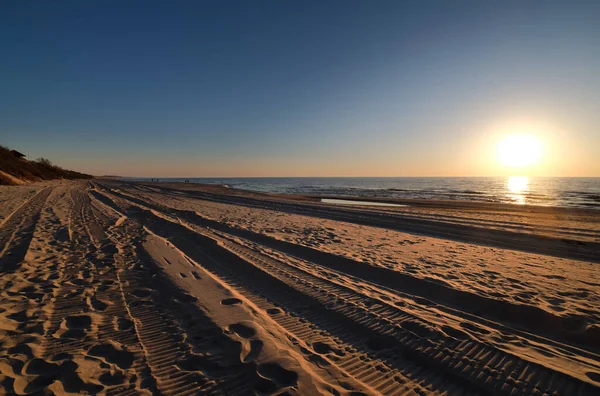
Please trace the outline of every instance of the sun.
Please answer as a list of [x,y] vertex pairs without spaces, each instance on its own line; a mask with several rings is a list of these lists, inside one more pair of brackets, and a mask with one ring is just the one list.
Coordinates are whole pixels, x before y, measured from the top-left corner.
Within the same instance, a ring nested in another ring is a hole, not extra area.
[[542,154],[542,146],[540,141],[535,136],[529,135],[508,135],[498,144],[498,158],[501,164],[509,167],[518,168],[534,165],[539,162]]

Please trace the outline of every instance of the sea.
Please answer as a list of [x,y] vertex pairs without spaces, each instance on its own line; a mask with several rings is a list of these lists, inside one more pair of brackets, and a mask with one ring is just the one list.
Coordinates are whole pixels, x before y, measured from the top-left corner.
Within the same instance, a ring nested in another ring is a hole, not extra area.
[[[355,177],[245,178],[159,178],[158,182],[183,182],[187,180],[192,183],[219,184],[232,188],[263,192],[268,192],[347,197],[349,196],[387,198],[459,200],[508,203],[512,204],[600,209],[600,178],[531,177],[519,176],[509,177]],[[127,180],[150,181],[152,178],[129,178]]]

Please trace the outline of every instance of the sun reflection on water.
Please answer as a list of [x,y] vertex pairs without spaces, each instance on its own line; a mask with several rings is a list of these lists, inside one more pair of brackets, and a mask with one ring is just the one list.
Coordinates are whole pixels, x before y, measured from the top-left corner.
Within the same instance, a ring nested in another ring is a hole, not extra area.
[[508,196],[516,202],[514,203],[522,204],[526,204],[526,194],[528,190],[529,179],[525,176],[510,176],[507,180],[507,189],[509,193]]

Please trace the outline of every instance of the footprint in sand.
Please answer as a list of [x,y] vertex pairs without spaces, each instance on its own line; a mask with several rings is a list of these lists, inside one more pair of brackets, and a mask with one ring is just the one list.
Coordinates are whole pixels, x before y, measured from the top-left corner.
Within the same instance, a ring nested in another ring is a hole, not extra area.
[[100,300],[93,296],[93,297],[90,298],[89,303],[91,308],[96,311],[105,311],[108,307],[109,304],[101,300]]
[[76,363],[70,360],[58,364],[50,363],[42,359],[36,358],[28,362],[23,368],[24,372],[30,377],[24,388],[21,385],[16,388],[18,394],[43,394],[46,387],[56,382],[62,383],[62,386],[70,392],[85,394],[96,394],[102,390],[104,386],[86,383],[82,381],[77,372],[78,366]]
[[317,353],[322,355],[326,354],[333,353],[336,355],[341,356],[346,355],[341,351],[323,342],[316,342],[312,344],[312,346],[313,350]]
[[103,384],[109,386],[119,385],[124,383],[126,378],[125,377],[122,371],[118,370],[114,370],[114,372],[106,372],[100,375],[98,379]]
[[27,394],[34,394],[42,393],[43,388],[56,382],[61,383],[61,386],[70,393],[85,394],[97,394],[105,388],[101,385],[85,382],[80,378],[79,365],[70,359],[63,361],[60,365],[46,362],[41,359],[34,359],[35,362],[30,362],[27,368],[27,373],[31,375],[39,375],[27,384],[23,392]]
[[74,316],[69,316],[65,318],[67,328],[72,329],[88,329],[91,327],[92,321],[91,317],[87,315],[78,315]]
[[35,286],[31,285],[23,288],[18,291],[18,293],[23,295],[29,299],[34,299],[32,300],[40,301],[45,295],[45,293],[40,292],[40,290]]
[[55,335],[55,336],[59,338],[80,339],[84,338],[91,328],[92,322],[92,318],[87,315],[75,315],[73,316],[68,316],[64,318],[60,328]]
[[[30,346],[26,344],[18,344],[13,347],[8,349],[7,351],[10,356],[15,357],[18,355],[23,355],[27,357],[27,358],[31,358],[34,356],[32,350]],[[1,341],[2,337],[0,337]]]
[[255,329],[252,328],[241,323],[237,323],[229,326],[229,330],[234,333],[243,338],[249,338],[255,335],[256,333]]
[[27,322],[29,319],[25,310],[22,311],[16,312],[5,316],[7,317],[5,318],[21,323]]
[[[255,360],[260,354],[263,348],[264,343],[260,340],[254,339],[249,342],[245,341],[243,343],[243,348],[240,357],[242,362],[246,363]],[[253,328],[242,323],[237,323],[229,326],[228,330],[242,338],[247,339],[252,337],[256,335],[256,330]]]
[[263,348],[264,343],[260,340],[252,340],[250,341],[249,352],[244,356],[242,356],[242,362],[247,363],[255,360],[260,354]]
[[120,331],[131,329],[134,325],[134,323],[130,320],[125,318],[115,317],[113,322],[115,330]]
[[237,305],[242,303],[242,301],[236,298],[228,298],[221,301],[222,306],[223,305]]
[[35,358],[26,363],[23,369],[26,374],[31,375],[39,375],[52,376],[60,372],[60,367],[58,364],[50,363],[45,360],[39,358]]
[[134,358],[134,354],[125,350],[121,349],[117,349],[113,344],[109,343],[105,343],[103,344],[99,344],[94,346],[89,350],[87,354],[91,356],[103,358],[109,363],[116,364],[119,368],[123,369],[127,369],[131,367],[133,363]]
[[282,314],[284,312],[279,308],[270,308],[265,311],[269,314],[269,315],[274,316]]
[[198,280],[202,279],[198,273],[194,271],[190,271],[191,275],[196,279]]
[[285,387],[292,386],[296,385],[298,380],[298,375],[296,372],[288,370],[284,368],[280,365],[276,363],[266,363],[258,365],[257,369],[257,373],[262,377],[271,381],[275,384],[281,387]]

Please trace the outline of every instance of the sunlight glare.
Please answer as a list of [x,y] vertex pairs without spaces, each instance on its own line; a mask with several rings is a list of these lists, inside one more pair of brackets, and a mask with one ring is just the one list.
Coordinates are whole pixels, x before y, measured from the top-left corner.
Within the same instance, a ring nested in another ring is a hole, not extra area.
[[510,178],[509,176],[507,183],[507,187],[510,192],[515,194],[519,194],[525,191],[527,191],[528,187],[528,178],[525,176],[511,176]]
[[509,135],[502,140],[498,146],[498,156],[500,163],[506,166],[513,167],[523,167],[536,164],[540,159],[542,152],[541,142],[536,137],[529,135]]
[[529,179],[525,176],[510,176],[507,181],[507,189],[509,192],[508,196],[516,203],[521,205],[526,203],[526,193],[528,190]]

